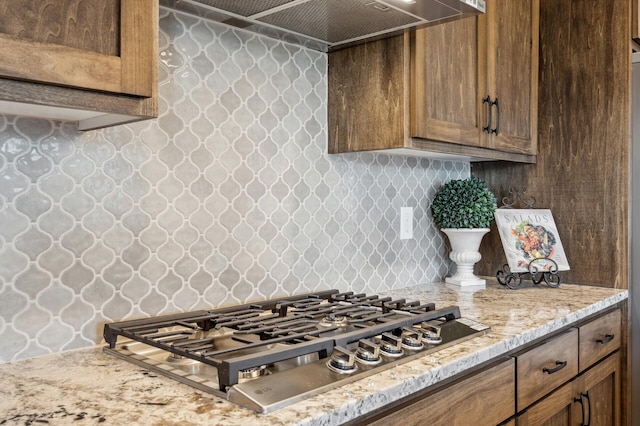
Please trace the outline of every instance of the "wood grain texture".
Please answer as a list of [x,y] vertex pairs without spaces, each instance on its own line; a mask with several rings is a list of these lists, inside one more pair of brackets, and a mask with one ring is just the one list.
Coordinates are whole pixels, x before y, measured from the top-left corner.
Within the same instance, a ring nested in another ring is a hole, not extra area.
[[479,79],[479,69],[484,63],[485,43],[478,43],[478,18],[468,18],[416,30],[412,38],[411,69],[411,136],[429,140],[443,141],[470,146],[484,146],[480,119],[481,96],[485,91],[485,81]]
[[422,139],[420,138],[412,138],[409,142],[409,146],[416,149],[433,152],[450,154],[480,158],[522,163],[536,163],[536,155],[509,153],[511,152],[498,151],[483,147],[472,147],[463,145]]
[[[588,368],[607,355],[620,347],[621,341],[621,311],[618,309],[595,320],[589,322],[579,327],[580,338],[579,349],[579,368],[581,372]],[[608,335],[614,337],[610,340],[599,342],[598,340],[606,339]]]
[[109,0],[105,1],[61,0],[34,1],[30,0],[0,0],[0,74],[0,100],[76,110],[103,112],[99,118],[83,120],[79,125],[80,129],[86,130],[148,118],[157,117],[158,2],[154,0]]
[[3,59],[0,63],[0,76],[30,81],[36,81],[72,87],[79,87],[117,93],[121,91],[121,61],[119,57],[106,55],[71,47],[31,41],[12,36],[0,35],[0,55]]
[[35,42],[70,47],[111,56],[118,56],[120,51],[120,0],[0,0],[0,33]]
[[510,359],[493,367],[451,385],[442,391],[399,408],[366,424],[384,426],[421,426],[427,424],[431,426],[470,425],[495,425],[504,421],[515,414],[515,393],[514,360]]
[[567,383],[542,400],[531,407],[517,417],[516,426],[573,426],[574,411],[579,408],[574,408],[574,389],[572,383]]
[[121,62],[121,84],[120,91],[124,93],[150,97],[154,96],[157,89],[158,28],[159,13],[157,0],[122,0],[121,9]]
[[328,98],[329,153],[349,152],[400,147],[404,146],[405,130],[405,91],[408,77],[404,69],[408,64],[408,34],[375,41],[329,53]]
[[619,354],[615,353],[607,358],[579,377],[575,384],[575,392],[576,396],[588,393],[591,407],[590,412],[591,413],[590,424],[595,425],[618,426],[621,422],[620,415],[620,379]]
[[631,22],[631,36],[634,41],[640,42],[640,0],[631,0],[632,5]]
[[620,424],[619,375],[619,354],[615,353],[572,381],[567,383],[518,416],[517,425],[522,426],[534,425],[539,426],[567,426],[583,424],[588,418],[583,420],[582,406],[576,400],[588,393],[590,401],[586,401],[585,414],[591,412],[590,425],[616,426]]
[[[46,1],[39,5],[31,0],[0,0],[0,11],[12,16],[25,9],[24,18],[18,25],[7,22],[4,16],[0,29],[0,77],[100,91],[149,97],[153,96],[157,78],[157,53],[158,7],[156,0],[125,0],[102,2],[72,0],[60,1]],[[57,14],[51,10],[59,10]],[[91,30],[83,29],[90,26]]]
[[[360,151],[405,148],[436,153],[445,153],[482,159],[535,163],[535,153],[517,147],[505,150],[489,149],[479,133],[480,90],[484,87],[486,55],[477,52],[485,47],[477,42],[484,37],[484,27],[477,24],[485,18],[480,17],[448,22],[392,38],[375,41],[330,53],[328,77],[328,125],[329,131],[328,152],[333,154]],[[423,127],[421,137],[412,137],[419,122]]]
[[620,304],[622,321],[621,326],[621,345],[619,353],[620,361],[619,365],[620,369],[619,380],[620,378],[620,424],[627,426],[631,424],[631,406],[632,402],[631,395],[631,365],[630,346],[629,342],[631,334],[630,327],[631,321],[628,300]]
[[[517,360],[517,371],[516,375],[517,391],[517,411],[522,410],[543,396],[549,393],[578,374],[578,330],[574,328],[565,333],[534,348],[516,356]],[[566,366],[556,372],[549,373],[544,370],[556,368],[556,362],[566,362]]]
[[538,0],[519,1],[503,0],[487,1],[486,27],[487,47],[487,94],[499,104],[493,108],[491,128],[498,129],[498,133],[489,135],[487,146],[494,149],[535,155],[537,142],[537,105],[539,5]]
[[[535,196],[538,208],[551,208],[572,270],[562,273],[563,281],[628,289],[629,225],[630,94],[629,25],[630,6],[628,2],[613,0],[540,0],[540,56],[538,138],[538,156],[536,165],[496,163],[472,163],[472,173],[485,180],[498,199],[508,195],[509,187],[527,188],[529,194]],[[483,259],[476,266],[476,271],[485,275],[493,275],[506,263],[503,249],[495,227],[485,238],[481,247]]]
[[[116,96],[107,93],[86,91],[64,87],[14,80],[0,79],[0,99],[13,102],[41,105],[70,109],[102,112],[107,115],[113,117],[113,124],[122,124],[157,117],[158,113],[157,97],[147,98],[120,95]],[[90,130],[105,127],[104,125],[96,125],[90,121],[83,121],[77,126],[81,130]]]

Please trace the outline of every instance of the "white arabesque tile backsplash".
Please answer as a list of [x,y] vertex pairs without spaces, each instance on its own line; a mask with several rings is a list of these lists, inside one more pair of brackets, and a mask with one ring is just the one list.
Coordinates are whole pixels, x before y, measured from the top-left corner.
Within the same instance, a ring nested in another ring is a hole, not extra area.
[[[446,180],[469,176],[469,163],[375,154],[327,155],[326,94],[327,55],[230,28],[165,8],[160,8],[159,119],[90,132],[78,132],[73,123],[0,115],[0,362],[100,343],[102,324],[106,321],[244,302],[279,295],[330,288],[372,293],[439,279],[449,271],[444,244],[427,211],[436,189]],[[399,212],[402,205],[415,207],[414,240],[399,240]]]

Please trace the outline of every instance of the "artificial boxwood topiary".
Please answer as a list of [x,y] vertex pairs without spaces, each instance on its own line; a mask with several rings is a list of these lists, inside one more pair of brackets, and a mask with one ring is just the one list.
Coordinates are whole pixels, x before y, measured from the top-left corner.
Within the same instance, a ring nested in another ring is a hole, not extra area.
[[451,180],[443,185],[432,202],[431,208],[434,220],[437,226],[442,229],[453,228],[489,228],[494,218],[494,213],[497,207],[496,198],[483,181],[473,176],[466,179]]

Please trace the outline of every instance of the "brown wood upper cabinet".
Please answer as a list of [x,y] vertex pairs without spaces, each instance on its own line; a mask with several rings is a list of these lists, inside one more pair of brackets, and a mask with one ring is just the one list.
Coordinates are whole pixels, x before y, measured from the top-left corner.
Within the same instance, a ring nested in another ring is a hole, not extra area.
[[389,149],[408,149],[474,158],[534,162],[537,149],[538,26],[539,0],[486,0],[487,14],[422,28],[391,39],[379,40],[329,54],[329,153]]
[[78,119],[80,129],[97,128],[157,116],[157,71],[158,1],[152,0],[0,0],[0,78],[0,113],[11,113],[16,110],[31,115],[40,115],[47,118]]
[[411,133],[413,137],[445,141],[464,145],[482,147],[500,151],[534,155],[536,151],[537,130],[538,44],[539,0],[514,1],[508,0],[490,0],[486,2],[487,13],[474,19],[464,19],[446,24],[417,30],[412,48],[412,100]]

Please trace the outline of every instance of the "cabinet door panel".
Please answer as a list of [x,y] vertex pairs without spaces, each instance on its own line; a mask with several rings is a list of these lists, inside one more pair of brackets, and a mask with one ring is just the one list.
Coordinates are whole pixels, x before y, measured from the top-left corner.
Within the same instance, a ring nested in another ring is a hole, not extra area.
[[517,418],[517,426],[568,426],[573,424],[572,420],[575,415],[575,410],[573,398],[574,394],[572,382],[569,382],[545,398],[528,409]]
[[120,0],[102,0],[98,2],[91,0],[0,0],[0,33],[14,36],[27,41],[49,44],[53,46],[65,46],[113,56],[118,55],[119,49],[120,19]]
[[492,128],[497,129],[497,135],[492,135],[489,140],[489,148],[515,152],[536,153],[537,125],[538,51],[538,26],[539,7],[538,0],[515,1],[509,0],[487,0],[487,43],[488,47],[487,58],[487,93],[492,99],[497,99],[498,105],[493,107]]
[[620,424],[620,397],[619,391],[620,387],[619,368],[619,353],[615,353],[580,376],[580,392],[584,393],[589,395],[591,417],[590,422],[590,426],[612,426]]
[[405,99],[407,88],[405,82],[408,67],[408,36],[400,35],[332,52],[328,56],[329,65],[328,82],[329,91],[328,96],[329,152],[333,153],[361,151],[365,150],[397,148],[404,146],[405,128]]
[[149,97],[153,95],[155,56],[155,47],[148,41],[157,39],[157,16],[148,12],[154,9],[153,0],[110,0],[105,2],[89,0],[0,0],[0,55],[3,59],[0,63],[0,77],[84,89]]
[[478,44],[478,18],[468,18],[416,30],[412,45],[412,101],[411,132],[413,137],[442,141],[473,146],[482,146],[479,107],[480,103],[479,94],[484,92],[485,80],[479,78],[478,69],[484,69],[485,57],[484,44]]

